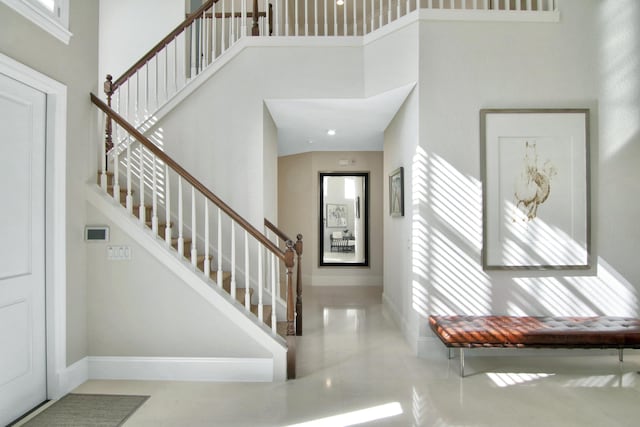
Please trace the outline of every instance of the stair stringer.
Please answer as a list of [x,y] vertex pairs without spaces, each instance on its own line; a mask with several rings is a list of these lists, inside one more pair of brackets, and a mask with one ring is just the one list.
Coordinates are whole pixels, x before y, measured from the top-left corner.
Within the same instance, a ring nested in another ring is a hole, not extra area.
[[284,339],[272,331],[268,326],[261,322],[252,314],[247,312],[242,304],[235,300],[225,291],[221,289],[212,281],[204,277],[201,271],[192,266],[186,259],[181,259],[177,252],[167,246],[166,242],[146,227],[141,226],[137,218],[129,214],[126,209],[95,184],[87,182],[86,193],[86,200],[119,227],[167,268],[183,280],[183,284],[190,287],[213,307],[244,331],[248,336],[273,356],[272,372],[259,374],[255,381],[262,381],[268,376],[274,381],[285,381],[287,376],[286,370],[287,362],[287,345]]

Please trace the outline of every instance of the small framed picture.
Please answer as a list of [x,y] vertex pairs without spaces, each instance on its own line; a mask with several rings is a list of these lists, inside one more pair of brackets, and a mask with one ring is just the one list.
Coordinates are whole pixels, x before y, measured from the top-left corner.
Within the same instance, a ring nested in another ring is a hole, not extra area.
[[400,167],[393,171],[389,176],[389,209],[391,217],[399,217],[404,216],[404,172],[403,167]]

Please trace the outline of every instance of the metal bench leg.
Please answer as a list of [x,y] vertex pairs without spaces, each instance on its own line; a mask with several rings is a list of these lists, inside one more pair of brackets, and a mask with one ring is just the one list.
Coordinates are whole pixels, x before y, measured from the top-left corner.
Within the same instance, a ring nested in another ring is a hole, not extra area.
[[623,362],[623,348],[619,348],[618,350],[619,360],[621,362]]
[[463,379],[465,376],[465,366],[464,353],[464,349],[462,348],[460,348],[460,374]]

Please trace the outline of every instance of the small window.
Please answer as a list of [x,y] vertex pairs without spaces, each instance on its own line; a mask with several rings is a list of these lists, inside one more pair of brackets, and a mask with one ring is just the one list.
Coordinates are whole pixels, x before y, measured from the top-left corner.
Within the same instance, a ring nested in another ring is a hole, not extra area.
[[72,34],[69,31],[69,0],[0,0],[2,2],[66,44],[68,44]]

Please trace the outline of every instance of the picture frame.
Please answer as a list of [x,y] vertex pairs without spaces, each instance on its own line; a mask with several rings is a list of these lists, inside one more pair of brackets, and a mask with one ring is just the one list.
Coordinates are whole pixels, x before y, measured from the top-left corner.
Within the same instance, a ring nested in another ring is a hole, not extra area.
[[480,111],[481,167],[483,198],[483,242],[482,257],[483,269],[539,270],[560,269],[589,269],[591,264],[591,227],[590,204],[589,109],[484,109]]
[[347,205],[343,204],[327,204],[327,213],[326,211],[327,219],[327,228],[343,228],[347,226]]
[[404,167],[400,167],[389,174],[389,214],[393,217],[400,217],[404,216]]

